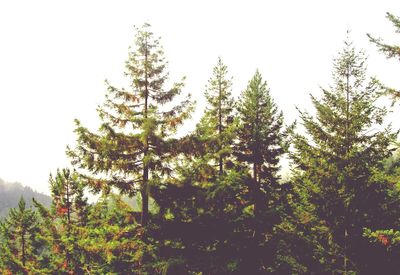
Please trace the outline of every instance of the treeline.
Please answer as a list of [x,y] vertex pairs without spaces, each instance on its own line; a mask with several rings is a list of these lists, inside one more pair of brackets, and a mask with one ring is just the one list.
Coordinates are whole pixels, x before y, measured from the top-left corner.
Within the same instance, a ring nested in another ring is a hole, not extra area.
[[[399,252],[400,232],[394,230],[400,226],[400,160],[397,154],[397,132],[385,123],[386,108],[377,102],[387,95],[399,97],[397,90],[387,88],[377,80],[366,77],[366,57],[347,40],[334,61],[332,85],[322,91],[322,97],[310,97],[315,109],[310,112],[300,109],[298,125],[285,125],[283,114],[272,98],[267,83],[258,70],[236,101],[231,94],[232,79],[222,59],[218,59],[205,90],[207,105],[196,130],[179,139],[175,133],[183,123],[187,123],[195,106],[190,96],[182,97],[183,80],[167,87],[168,74],[162,48],[146,23],[137,33],[125,67],[131,86],[121,89],[106,81],[107,91],[104,105],[97,108],[102,125],[97,132],[92,132],[76,120],[77,145],[66,150],[76,170],[62,169],[49,179],[53,203],[49,209],[34,201],[37,210],[27,208],[23,199],[1,224],[0,266],[4,274],[324,274],[397,274],[400,267]],[[389,57],[400,57],[400,47],[387,45],[381,40],[370,36],[371,41]],[[285,156],[291,160],[291,172],[289,178],[281,179],[280,160]],[[140,211],[135,210],[121,199],[121,195],[140,198]],[[90,205],[84,195],[84,189],[102,195],[96,203]],[[388,13],[390,20],[400,32],[400,19]]]
[[32,198],[36,198],[40,202],[46,206],[50,206],[51,202],[51,198],[45,194],[39,193],[33,190],[29,187],[23,186],[19,183],[15,182],[14,183],[6,182],[0,178],[0,219],[8,215],[10,209],[18,206],[18,202],[22,195],[27,201],[27,205],[32,207]]

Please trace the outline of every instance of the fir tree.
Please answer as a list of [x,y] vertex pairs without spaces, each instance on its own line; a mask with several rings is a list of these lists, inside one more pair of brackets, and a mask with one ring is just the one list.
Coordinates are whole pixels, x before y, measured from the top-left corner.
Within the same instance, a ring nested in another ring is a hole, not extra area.
[[[124,202],[120,195],[110,194],[106,197],[102,197],[90,208],[88,222],[85,226],[79,228],[79,239],[75,241],[77,246],[81,252],[81,270],[89,274],[159,274],[153,267],[154,260],[155,247],[142,241],[142,237],[144,230],[139,223],[135,222],[136,218],[140,218],[131,206]],[[146,255],[148,263],[144,264],[142,259]]]
[[[268,88],[260,73],[257,71],[244,91],[238,104],[239,124],[237,135],[237,140],[234,153],[241,168],[247,175],[240,193],[241,204],[245,206],[243,209],[241,231],[242,237],[248,241],[241,244],[241,255],[242,259],[239,270],[243,272],[265,272],[272,267],[276,251],[273,244],[275,240],[270,237],[275,228],[281,221],[280,212],[285,186],[279,183],[279,161],[288,145],[287,132],[283,124],[283,116],[272,99]],[[252,211],[252,215],[248,217],[248,210]]]
[[235,123],[233,123],[234,108],[235,108],[234,100],[231,93],[232,80],[228,76],[228,71],[227,66],[223,63],[221,58],[219,58],[217,64],[213,69],[213,75],[209,80],[206,89],[205,96],[207,100],[207,104],[205,113],[197,127],[197,133],[198,138],[206,148],[206,154],[202,157],[207,161],[213,161],[218,168],[218,174],[223,175],[227,160],[227,159],[231,154],[235,128]]
[[42,229],[43,234],[50,252],[51,256],[48,264],[49,268],[56,269],[60,271],[72,273],[82,273],[81,265],[83,264],[81,260],[82,252],[77,245],[80,233],[88,221],[88,212],[90,208],[84,195],[84,187],[77,173],[68,169],[57,170],[56,176],[50,175],[49,181],[52,200],[51,209],[48,209],[34,199],[33,201],[42,219],[47,226]]
[[145,24],[141,29],[137,29],[134,47],[129,53],[129,57],[126,63],[126,75],[130,81],[130,89],[119,89],[106,82],[108,87],[104,106],[98,109],[100,117],[103,123],[98,134],[90,132],[77,121],[78,147],[74,150],[68,150],[69,155],[78,167],[86,169],[94,175],[86,177],[88,185],[92,187],[94,191],[107,190],[114,186],[126,195],[133,196],[140,190],[142,206],[141,224],[145,226],[148,222],[149,208],[149,198],[152,185],[156,185],[164,175],[169,175],[172,171],[170,160],[174,155],[177,147],[172,136],[183,122],[189,116],[193,106],[189,96],[178,105],[169,110],[164,106],[180,94],[183,86],[182,82],[174,84],[171,89],[164,89],[168,76],[162,47],[151,31],[149,24]]
[[294,142],[295,150],[293,157],[294,162],[301,171],[296,179],[301,185],[299,193],[307,194],[308,200],[312,203],[315,214],[329,230],[334,243],[339,246],[331,252],[337,257],[330,265],[331,270],[346,273],[353,271],[367,272],[379,267],[378,261],[384,261],[379,254],[375,254],[376,259],[368,258],[377,251],[371,250],[362,238],[362,228],[366,226],[376,228],[396,219],[384,211],[388,202],[396,198],[391,196],[394,187],[381,178],[377,177],[375,172],[380,170],[384,159],[391,155],[391,150],[390,146],[396,137],[396,133],[392,133],[389,128],[382,130],[377,129],[377,125],[383,125],[383,120],[386,113],[386,109],[377,107],[376,102],[379,98],[379,84],[374,80],[366,82],[366,59],[362,52],[356,52],[350,41],[346,40],[344,49],[334,63],[334,86],[329,89],[324,89],[321,99],[311,97],[316,110],[315,117],[306,112],[300,112],[301,119],[307,135],[296,135]]
[[265,198],[268,192],[268,186],[274,186],[279,178],[277,174],[279,167],[279,160],[284,152],[285,133],[283,131],[283,116],[282,112],[279,113],[276,105],[273,101],[269,93],[267,83],[262,80],[261,74],[257,71],[249,83],[247,88],[242,94],[238,108],[240,123],[238,131],[237,142],[235,150],[235,154],[239,162],[251,167],[252,181],[248,187],[254,203],[254,216],[262,213],[267,205]]
[[9,214],[0,225],[1,232],[0,237],[2,244],[0,248],[0,263],[5,273],[10,272],[10,274],[29,274],[41,271],[40,270],[40,255],[43,247],[43,243],[40,238],[40,224],[39,219],[35,211],[26,207],[25,200],[21,197],[17,208],[12,208],[9,213]]
[[87,220],[88,205],[87,200],[84,196],[84,187],[82,182],[79,178],[79,175],[74,171],[65,168],[61,170],[58,170],[55,176],[50,175],[49,181],[52,200],[52,210],[54,217],[55,217],[61,220],[65,223],[67,230],[71,230],[72,225],[84,225]]

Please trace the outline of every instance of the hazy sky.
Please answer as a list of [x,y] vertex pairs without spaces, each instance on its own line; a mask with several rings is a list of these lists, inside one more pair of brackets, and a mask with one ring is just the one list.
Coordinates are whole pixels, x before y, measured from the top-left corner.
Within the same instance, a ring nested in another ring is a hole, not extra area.
[[123,74],[128,47],[132,42],[134,35],[134,26],[149,22],[157,36],[161,36],[169,66],[171,80],[179,80],[183,75],[187,77],[186,88],[198,102],[198,109],[193,119],[198,118],[204,105],[203,90],[218,56],[222,57],[234,79],[234,93],[237,97],[258,68],[269,85],[273,97],[284,112],[289,123],[297,117],[295,105],[305,109],[310,107],[309,93],[320,94],[319,86],[328,87],[331,82],[332,60],[343,45],[347,29],[351,29],[351,36],[358,48],[365,49],[369,57],[369,74],[377,76],[387,84],[400,87],[399,71],[400,65],[396,60],[388,61],[369,43],[366,33],[372,33],[399,44],[400,35],[395,36],[393,27],[385,17],[387,11],[400,15],[400,1],[372,0],[366,1],[334,0],[248,1],[98,1],[15,1],[0,1],[0,177],[8,181],[18,181],[39,191],[48,193],[48,174],[70,163],[65,155],[66,144],[73,145],[75,140],[73,118],[79,118],[83,124],[95,130],[99,122],[95,108],[103,102],[105,89],[104,78],[117,86],[124,83]]

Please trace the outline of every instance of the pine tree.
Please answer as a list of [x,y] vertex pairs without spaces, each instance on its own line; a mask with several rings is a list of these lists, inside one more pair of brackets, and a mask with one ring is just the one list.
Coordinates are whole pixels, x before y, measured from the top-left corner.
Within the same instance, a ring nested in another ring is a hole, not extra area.
[[149,207],[149,198],[152,185],[156,185],[164,175],[169,175],[172,171],[170,160],[176,152],[177,146],[172,136],[185,119],[189,117],[193,105],[189,97],[185,99],[178,105],[168,110],[166,104],[171,102],[174,98],[180,94],[183,86],[183,82],[175,83],[171,89],[164,89],[168,76],[162,47],[151,31],[149,24],[144,24],[142,28],[137,30],[134,47],[129,53],[129,57],[126,63],[126,75],[130,81],[130,89],[119,89],[106,82],[108,86],[105,105],[97,110],[103,123],[98,134],[90,132],[77,121],[78,147],[74,150],[68,150],[68,154],[72,159],[74,164],[91,172],[92,176],[86,175],[87,184],[95,191],[104,190],[108,191],[114,186],[124,194],[133,196],[139,191],[141,195],[142,208],[141,223],[144,227],[148,223]]
[[[124,202],[120,195],[110,194],[106,197],[102,197],[90,208],[88,222],[85,227],[79,228],[79,238],[76,242],[81,254],[82,261],[81,268],[85,273],[92,274],[160,274],[151,266],[156,260],[152,257],[157,249],[153,246],[145,243],[142,239],[144,231],[140,224],[135,222],[136,213],[131,206]],[[146,255],[148,263],[143,264],[143,257]]]
[[[160,215],[154,235],[160,245],[160,257],[166,264],[177,263],[191,272],[202,272],[208,274],[220,274],[261,272],[263,264],[271,268],[274,253],[269,241],[274,226],[280,222],[277,205],[280,205],[284,187],[278,184],[279,157],[283,154],[287,135],[284,131],[282,114],[278,111],[269,94],[266,84],[261,80],[261,76],[258,72],[243,95],[239,107],[237,121],[230,124],[229,115],[225,116],[222,134],[226,153],[232,151],[237,157],[223,158],[222,175],[220,174],[218,138],[219,107],[218,94],[218,77],[211,78],[210,83],[215,83],[215,98],[209,93],[209,104],[206,108],[206,113],[196,130],[194,137],[205,142],[203,146],[192,146],[192,151],[187,151],[187,157],[176,166],[175,173],[176,177],[164,183],[162,188],[154,198],[164,211]],[[261,160],[257,163],[257,191],[251,174],[252,158]],[[227,69],[220,61],[214,71],[216,76]],[[225,109],[232,115],[233,101],[228,99]],[[249,127],[254,128],[254,135],[248,137]],[[256,203],[258,208],[256,218],[253,210]],[[260,114],[257,119],[255,113]],[[257,237],[253,237],[255,230]],[[255,136],[259,139],[251,139]]]
[[51,252],[51,257],[48,265],[53,269],[65,272],[82,273],[81,265],[83,264],[81,260],[82,252],[78,247],[77,244],[81,230],[83,230],[88,220],[88,212],[90,208],[84,195],[84,187],[77,173],[68,169],[57,170],[56,176],[50,175],[49,181],[52,200],[51,209],[48,209],[34,199],[34,204],[43,220],[47,226],[42,229],[44,237]]
[[77,239],[77,227],[85,225],[87,218],[88,210],[87,199],[84,198],[83,193],[83,186],[78,177],[77,173],[72,172],[68,169],[64,169],[58,170],[54,178],[51,175],[49,181],[52,198],[52,209],[51,213],[53,226],[56,226],[57,235],[53,235],[52,244],[58,255],[63,254],[59,259],[62,264],[62,269],[72,272],[81,272],[79,258],[79,252],[76,246]]
[[232,80],[228,76],[228,71],[227,67],[223,62],[221,58],[219,58],[217,64],[213,69],[213,75],[209,80],[206,88],[205,95],[207,102],[205,113],[197,127],[197,135],[202,145],[206,147],[206,154],[202,157],[207,161],[212,161],[218,168],[218,174],[223,175],[227,160],[227,159],[231,154],[235,128],[235,124],[233,120],[233,113],[235,106],[234,100],[231,93]]
[[[285,187],[279,183],[279,161],[288,145],[287,132],[283,124],[283,114],[278,109],[271,96],[268,88],[260,73],[257,71],[244,91],[238,104],[239,124],[237,135],[237,140],[234,153],[247,178],[244,182],[240,195],[241,202],[244,206],[242,220],[242,238],[248,240],[241,244],[242,248],[241,256],[243,259],[240,268],[241,272],[250,271],[255,272],[265,272],[272,267],[274,259],[277,255],[271,237],[275,227],[281,222],[280,213],[281,205]],[[250,209],[252,216],[248,215]]]
[[248,186],[251,196],[254,201],[254,215],[256,216],[263,212],[267,205],[265,200],[268,190],[268,186],[272,186],[276,184],[279,178],[277,174],[279,167],[279,160],[284,152],[284,145],[285,133],[283,133],[283,114],[278,112],[277,106],[273,101],[269,93],[267,83],[262,80],[261,74],[257,71],[249,83],[247,88],[242,94],[238,109],[240,122],[240,126],[238,132],[238,138],[235,153],[239,162],[243,163],[251,167],[252,181]]
[[74,171],[65,168],[61,170],[58,170],[55,176],[50,175],[49,181],[52,200],[53,215],[65,223],[67,230],[71,230],[72,225],[84,225],[87,219],[88,204],[87,200],[84,196],[84,187],[82,182],[79,178],[79,175]]
[[[375,174],[382,168],[383,160],[391,154],[391,145],[397,134],[391,132],[389,128],[381,130],[376,126],[382,126],[386,110],[378,107],[376,103],[379,98],[379,84],[374,80],[366,82],[366,59],[362,52],[357,52],[348,39],[343,50],[334,63],[334,86],[329,89],[324,89],[321,100],[312,96],[312,101],[316,111],[315,117],[306,112],[300,112],[301,119],[307,135],[296,135],[294,141],[295,149],[293,160],[301,172],[297,174],[297,182],[301,184],[300,193],[308,194],[308,198],[314,208],[314,213],[329,230],[334,243],[338,245],[338,249],[332,250],[336,257],[329,269],[347,274],[353,271],[370,272],[382,264],[383,260],[377,252],[370,248],[362,237],[362,227],[376,228],[396,219],[383,210],[388,207],[388,202],[395,198],[390,195],[393,191],[393,186]],[[368,258],[374,254],[375,260]]]
[[40,256],[43,244],[40,238],[40,226],[39,219],[35,211],[26,207],[25,200],[21,197],[17,208],[12,208],[9,213],[9,214],[0,225],[1,232],[0,237],[2,244],[0,250],[1,258],[0,262],[3,266],[2,267],[5,272],[10,272],[10,274],[30,274],[39,271],[40,265]]
[[232,163],[232,148],[236,127],[236,123],[233,118],[234,112],[234,101],[231,94],[232,81],[228,76],[227,66],[219,58],[206,87],[205,95],[207,102],[204,114],[197,126],[195,132],[183,137],[180,144],[182,154],[176,160],[174,171],[174,176],[163,182],[154,191],[154,197],[160,210],[157,214],[157,227],[153,232],[160,249],[158,264],[167,272],[188,272],[223,273],[227,271],[227,263],[230,259],[226,252],[230,244],[229,239],[232,234],[233,230],[227,230],[230,214],[228,214],[233,205],[231,200],[235,196],[230,188],[229,183],[233,184]]

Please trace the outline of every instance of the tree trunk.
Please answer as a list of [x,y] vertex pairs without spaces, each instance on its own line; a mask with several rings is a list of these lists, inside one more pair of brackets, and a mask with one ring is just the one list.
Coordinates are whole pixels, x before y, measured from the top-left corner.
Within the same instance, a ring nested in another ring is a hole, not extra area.
[[142,226],[146,226],[148,221],[149,203],[148,184],[148,167],[145,167],[143,171],[143,183],[141,193],[142,201],[142,205],[141,222]]
[[259,208],[259,191],[258,175],[258,169],[257,164],[253,164],[253,175],[254,185],[253,190],[254,204],[254,208],[253,213],[255,216],[256,217],[258,216]]
[[[148,208],[149,198],[148,185],[149,173],[148,160],[147,158],[149,146],[148,143],[149,142],[148,137],[148,132],[146,135],[144,145],[144,152],[143,159],[144,157],[143,166],[143,179],[141,191],[142,201],[142,207],[141,222],[142,226],[146,226],[148,222]],[[144,115],[144,120],[146,121],[148,117],[148,99],[149,95],[148,86],[148,78],[147,65],[148,61],[147,50],[147,39],[145,45],[146,49],[145,54],[145,92]]]
[[[346,162],[345,164],[346,166],[349,158],[350,143],[349,138],[349,132],[350,118],[349,114],[350,108],[350,75],[350,69],[348,64],[347,68],[346,77],[346,111],[345,140],[346,138],[345,147],[345,158]],[[344,275],[347,275],[348,266],[347,249],[347,241],[348,237],[347,226],[347,205],[345,205],[344,227],[344,252],[343,263]],[[347,181],[346,181],[344,182],[345,186],[344,185],[346,191],[348,183]]]
[[[218,108],[219,120],[218,125],[219,143],[219,149],[221,152],[222,146],[222,137],[221,139],[222,131],[222,92],[221,83],[221,79],[219,79],[219,103]],[[220,154],[219,156],[219,175],[222,175],[223,173],[223,158]]]
[[26,233],[22,232],[21,240],[22,244],[22,249],[21,254],[22,260],[21,258],[22,262],[22,265],[25,266],[26,261],[25,257],[26,259],[25,245],[26,247],[25,240],[25,234]]

